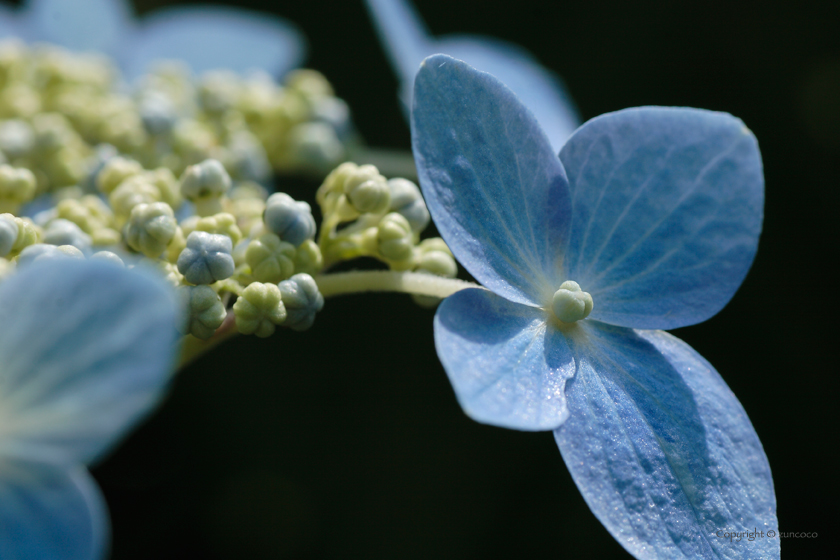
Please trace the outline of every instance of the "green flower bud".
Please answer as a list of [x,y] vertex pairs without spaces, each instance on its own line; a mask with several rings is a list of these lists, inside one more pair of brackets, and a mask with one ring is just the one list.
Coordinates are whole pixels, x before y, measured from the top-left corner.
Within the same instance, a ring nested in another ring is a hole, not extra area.
[[251,269],[255,279],[260,282],[276,283],[290,277],[295,272],[294,263],[296,251],[294,246],[281,240],[277,235],[268,233],[263,235],[249,243],[245,256],[246,262]]
[[415,254],[415,270],[419,272],[425,272],[439,276],[453,278],[457,276],[457,265],[450,250],[444,241],[440,238],[430,238],[421,242],[417,247]]
[[181,118],[175,125],[172,132],[172,141],[173,149],[188,162],[200,161],[209,157],[210,153],[218,144],[218,140],[215,134],[208,124],[189,119]]
[[139,204],[149,204],[160,201],[160,192],[158,188],[147,179],[143,174],[132,176],[126,179],[110,193],[109,201],[115,215],[118,224],[125,223],[130,216],[133,208]]
[[36,189],[36,180],[34,175],[29,169],[23,168],[18,168],[3,164],[0,167],[0,213],[17,213],[21,205],[29,201],[34,197]]
[[113,246],[119,244],[121,240],[121,236],[119,232],[112,228],[102,228],[95,231],[91,234],[92,241],[94,246]]
[[99,191],[105,194],[110,194],[124,181],[130,177],[143,173],[143,168],[140,163],[130,159],[116,156],[107,161],[97,175],[96,180],[96,185]]
[[210,286],[204,285],[185,286],[178,289],[182,299],[185,320],[182,326],[182,332],[189,333],[198,338],[206,340],[212,337],[215,332],[223,323],[227,314],[226,310],[219,296]]
[[198,99],[202,108],[208,113],[215,115],[223,113],[234,106],[240,94],[240,80],[236,73],[229,70],[213,70],[205,73],[201,78],[198,89]]
[[165,167],[161,167],[154,170],[145,172],[145,177],[159,189],[161,201],[170,205],[174,209],[178,209],[182,202],[180,188],[180,184],[170,169]]
[[36,90],[25,84],[21,83],[15,83],[0,91],[0,118],[29,118],[37,115],[42,109],[41,97]]
[[186,247],[186,237],[181,227],[179,225],[176,229],[172,239],[166,249],[166,253],[164,256],[166,260],[172,263],[176,263],[180,254]]
[[232,201],[257,199],[256,200],[266,201],[269,195],[268,191],[261,184],[251,181],[243,181],[232,188],[228,195],[229,199]]
[[295,125],[289,133],[288,161],[284,167],[299,168],[325,172],[343,159],[345,155],[344,146],[336,134],[334,129],[327,124],[318,122],[308,122]]
[[225,235],[231,239],[233,245],[237,244],[242,238],[242,234],[236,223],[235,217],[231,214],[225,212],[198,219],[193,226],[193,231],[204,231],[209,233]]
[[177,230],[177,223],[174,217],[174,213],[169,205],[163,202],[158,202],[149,204],[139,204],[132,209],[129,221],[126,230],[126,243],[134,250],[141,253],[150,258],[155,258],[161,255],[173,239]]
[[231,179],[227,172],[219,161],[214,159],[208,159],[198,164],[189,166],[181,177],[181,194],[196,205],[196,211],[199,216],[207,216],[220,213],[222,209],[220,199],[229,189],[231,185]]
[[86,145],[67,118],[61,113],[41,113],[33,117],[31,122],[35,135],[36,148],[42,155],[53,154],[62,149],[77,149]]
[[316,201],[322,208],[325,204],[327,195],[333,193],[344,194],[344,186],[348,178],[358,170],[358,165],[351,162],[344,162],[329,173],[322,184],[319,188],[316,194]]
[[67,198],[62,200],[56,205],[57,217],[68,220],[76,224],[86,233],[91,234],[98,230],[109,226],[113,220],[113,215],[107,206],[102,200],[95,196],[88,195],[79,200],[72,198]]
[[329,96],[334,95],[333,88],[323,74],[315,70],[309,69],[296,69],[287,74],[284,81],[284,86],[290,90],[308,97]]
[[245,289],[233,306],[238,331],[243,334],[254,334],[262,338],[267,337],[274,333],[276,325],[280,325],[286,318],[286,312],[280,290],[276,284],[254,282]]
[[323,267],[323,258],[319,245],[312,240],[306,240],[297,247],[294,262],[294,271],[313,275],[321,271]]
[[34,131],[31,126],[26,121],[18,119],[10,119],[0,123],[0,149],[9,159],[15,159],[27,156],[33,148],[35,143],[35,136]]
[[[457,265],[449,248],[441,238],[430,238],[421,242],[415,250],[414,259],[416,272],[431,274],[444,277],[453,278],[457,275]],[[419,306],[431,308],[440,303],[441,298],[412,294],[412,298]]]
[[16,256],[27,247],[39,243],[43,233],[41,229],[37,226],[28,218],[13,217],[18,228],[18,232],[16,240],[7,258],[12,258]]
[[414,246],[413,235],[410,225],[405,217],[397,213],[391,213],[386,215],[381,219],[377,228],[378,253],[396,269],[403,270],[411,267],[413,260],[413,250]]
[[256,225],[262,222],[262,217],[266,207],[266,202],[259,198],[240,198],[228,200],[227,209],[235,218],[240,231],[249,232]]
[[390,204],[390,189],[386,180],[373,165],[362,165],[347,177],[343,186],[343,190],[353,208],[360,213],[386,213]]

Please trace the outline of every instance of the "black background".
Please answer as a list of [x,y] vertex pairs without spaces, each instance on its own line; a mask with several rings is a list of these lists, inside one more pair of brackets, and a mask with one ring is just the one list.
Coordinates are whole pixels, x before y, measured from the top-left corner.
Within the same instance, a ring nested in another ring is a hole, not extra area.
[[[95,471],[113,512],[113,559],[336,558],[630,558],[591,514],[574,485],[549,433],[521,433],[475,424],[462,414],[434,352],[431,311],[416,307],[406,295],[348,296],[330,300],[311,331],[302,334],[281,330],[268,340],[239,336],[180,374],[162,408]],[[508,1],[431,0],[417,3],[432,33],[477,32],[519,43],[563,77],[584,118],[635,105],[681,105],[727,111],[743,119],[760,141],[766,173],[765,227],[756,261],[741,290],[721,313],[705,323],[675,332],[714,364],[746,408],[765,447],[774,474],[781,531],[818,532],[817,539],[784,539],[784,558],[822,558],[834,544],[836,516],[837,381],[836,276],[840,141],[840,3],[834,2]],[[409,149],[410,137],[395,95],[398,87],[360,1],[235,2],[281,15],[298,24],[310,40],[308,65],[324,72],[353,110],[357,128],[372,146]],[[316,183],[280,178],[277,188],[314,197]],[[136,12],[143,14],[166,2],[135,0]]]

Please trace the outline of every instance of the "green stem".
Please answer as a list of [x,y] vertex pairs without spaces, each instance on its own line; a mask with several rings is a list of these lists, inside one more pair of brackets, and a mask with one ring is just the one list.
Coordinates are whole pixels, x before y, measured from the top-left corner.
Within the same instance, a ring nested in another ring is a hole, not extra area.
[[211,338],[206,340],[199,339],[189,334],[183,337],[180,350],[180,357],[178,369],[182,369],[222,342],[238,334],[235,323],[235,319],[234,310],[230,309],[224,321]]
[[[482,287],[474,283],[456,279],[450,279],[423,273],[390,271],[352,271],[339,273],[322,274],[314,277],[320,292],[325,297],[367,292],[397,292],[445,298],[460,290]],[[182,341],[179,369],[186,366],[214,347],[237,334],[233,309],[229,311],[222,325],[209,340],[201,340],[188,334]]]
[[324,274],[314,277],[321,293],[324,297],[365,292],[397,292],[445,298],[454,293],[463,289],[481,287],[476,284],[462,280],[445,278],[423,273],[391,271],[353,271],[349,272]]

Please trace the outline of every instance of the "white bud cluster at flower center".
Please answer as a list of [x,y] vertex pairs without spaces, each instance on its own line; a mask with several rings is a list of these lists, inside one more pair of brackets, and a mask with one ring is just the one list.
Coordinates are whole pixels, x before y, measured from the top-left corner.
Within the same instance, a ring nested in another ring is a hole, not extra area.
[[591,295],[587,292],[582,291],[579,285],[573,281],[564,281],[556,292],[553,297],[551,308],[555,316],[561,321],[565,323],[573,323],[587,317],[591,312],[593,308],[593,301]]

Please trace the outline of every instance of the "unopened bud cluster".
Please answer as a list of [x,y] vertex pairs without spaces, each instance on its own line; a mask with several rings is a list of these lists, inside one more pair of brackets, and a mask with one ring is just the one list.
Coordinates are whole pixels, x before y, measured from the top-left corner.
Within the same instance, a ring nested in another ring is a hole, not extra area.
[[227,71],[213,71],[194,78],[186,68],[175,63],[163,63],[128,87],[113,64],[102,55],[73,53],[59,47],[47,45],[28,46],[16,40],[1,40],[0,45],[0,162],[29,170],[33,175],[20,179],[32,187],[18,190],[12,197],[0,185],[0,212],[13,213],[34,195],[88,182],[101,165],[103,152],[120,153],[150,169],[167,168],[178,177],[190,165],[212,158],[221,162],[234,180],[269,181],[272,172],[309,172],[322,176],[345,158],[353,135],[347,104],[337,97],[326,78],[314,70],[296,70],[288,74],[281,85],[266,74],[254,74],[246,78]]
[[[158,270],[181,294],[183,333],[208,340],[225,324],[242,333],[268,337],[280,325],[299,331],[309,328],[325,302],[313,277],[339,261],[373,256],[391,269],[454,277],[458,271],[451,253],[440,238],[419,240],[431,218],[417,186],[407,179],[385,179],[374,166],[344,163],[352,133],[347,108],[321,74],[307,69],[290,72],[282,85],[261,74],[245,79],[222,70],[194,78],[181,66],[164,64],[129,87],[121,82],[117,69],[100,56],[75,54],[46,44],[31,48],[14,41],[0,42],[0,281],[20,267],[41,259],[103,259],[124,267],[147,266]],[[281,192],[270,195],[264,186],[275,172],[313,172],[326,178],[315,196],[324,217],[319,234],[310,205]],[[434,304],[434,298],[418,298],[419,303]]]
[[[167,167],[148,170],[136,161],[116,154],[101,165],[92,182],[96,190],[89,192],[76,184],[41,197],[32,219],[8,213],[0,214],[0,278],[35,260],[62,258],[101,258],[125,266],[152,266],[181,292],[183,312],[182,331],[203,339],[211,338],[230,315],[240,332],[268,336],[278,324],[298,330],[310,327],[323,302],[312,276],[324,267],[320,249],[313,239],[316,231],[309,205],[279,192],[271,196],[257,182],[233,180],[222,163],[212,158],[187,167],[178,179]],[[28,170],[0,165],[0,183],[11,198],[22,199],[33,186],[26,178]],[[232,294],[239,297],[229,311],[228,300]]]
[[[433,238],[420,242],[420,234],[430,222],[430,216],[418,187],[411,181],[401,178],[385,179],[373,165],[357,165],[349,162],[341,165],[331,172],[318,190],[316,199],[321,208],[324,219],[319,240],[326,265],[363,256],[375,258],[387,264],[391,270],[414,271],[453,278],[457,273],[457,267],[450,251],[441,238]],[[414,298],[421,303],[435,303],[434,298]]]

